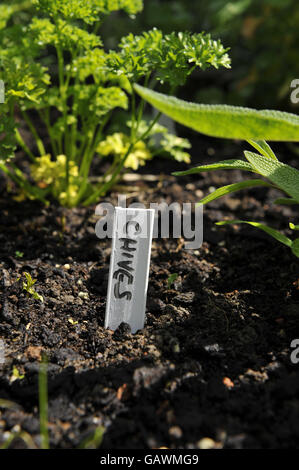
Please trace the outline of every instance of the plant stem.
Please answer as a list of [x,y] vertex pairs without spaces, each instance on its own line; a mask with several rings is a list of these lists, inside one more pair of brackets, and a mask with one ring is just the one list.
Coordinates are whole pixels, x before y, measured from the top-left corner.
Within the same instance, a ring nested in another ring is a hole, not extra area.
[[16,139],[18,143],[25,152],[28,155],[32,162],[35,162],[36,160],[33,154],[30,150],[29,148],[24,141],[18,129],[15,129],[15,133]]
[[[67,123],[67,96],[66,89],[67,81],[65,84],[64,77],[64,61],[63,52],[59,42],[56,47],[57,56],[58,60],[58,68],[59,84],[61,100],[62,100],[63,114],[64,127],[65,131],[64,138],[64,149],[66,150],[68,140]],[[66,154],[66,185],[67,203],[69,199],[69,167],[70,169],[69,160],[69,156],[70,155]],[[60,34],[60,30],[59,23],[55,17],[54,21],[56,25],[59,39],[61,39]],[[63,153],[62,144],[62,137],[60,143],[60,147]]]
[[[135,141],[131,143],[126,153],[117,166],[114,171],[109,181],[108,181],[100,188],[91,195],[83,204],[85,206],[94,203],[97,198],[107,193],[107,191],[111,188],[118,176],[124,166],[127,159],[134,147],[140,140],[144,140],[148,135],[154,126],[160,118],[162,114],[160,111],[153,120],[146,131],[139,137]],[[106,174],[104,177],[105,178]]]
[[25,121],[34,137],[40,154],[40,156],[42,156],[46,154],[44,146],[42,141],[38,134],[36,129],[31,120],[25,111],[22,110],[22,115]]
[[88,144],[87,149],[84,154],[81,165],[80,170],[80,175],[83,179],[80,189],[76,198],[75,205],[79,204],[86,190],[88,183],[88,177],[93,157],[96,151],[96,148],[101,138],[102,138],[103,130],[105,126],[111,117],[111,113],[108,113],[104,118],[97,132],[95,129],[94,134],[95,136],[92,144]]
[[49,113],[49,109],[47,109],[43,111],[45,112],[39,111],[39,113],[40,117],[44,123],[47,129],[51,144],[53,155],[53,156],[57,156],[58,154],[58,150],[57,146],[56,141],[53,135],[51,126]]

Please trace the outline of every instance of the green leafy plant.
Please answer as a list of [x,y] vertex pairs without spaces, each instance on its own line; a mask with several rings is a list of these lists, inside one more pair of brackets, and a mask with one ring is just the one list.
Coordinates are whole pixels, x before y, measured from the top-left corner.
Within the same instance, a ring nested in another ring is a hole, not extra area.
[[[106,51],[98,32],[107,16],[115,10],[122,10],[131,15],[137,14],[143,7],[142,0],[76,0],[69,2],[61,0],[32,0],[28,3],[35,13],[28,25],[16,20],[15,7],[21,8],[22,3],[1,5],[0,10],[0,47],[0,76],[6,87],[5,104],[1,105],[0,132],[0,169],[22,189],[22,195],[45,202],[52,196],[63,205],[71,207],[80,203],[87,205],[95,202],[117,182],[124,167],[135,169],[157,154],[165,153],[181,161],[189,157],[185,151],[189,144],[163,131],[163,135],[158,146],[153,146],[152,133],[160,115],[149,121],[144,120],[144,100],[138,103],[133,85],[139,82],[154,88],[160,84],[171,92],[183,85],[196,67],[203,69],[210,67],[230,67],[230,58],[220,41],[213,40],[208,34],[173,33],[166,35],[156,28],[137,36],[130,34],[122,39],[117,50]],[[124,110],[130,114],[131,120],[128,132],[109,134],[109,127],[113,119],[115,110]],[[110,155],[114,158],[106,173],[90,180],[92,162]],[[30,160],[30,178],[17,166],[14,154],[16,147],[21,147]],[[17,114],[36,143],[30,147],[24,137]]]
[[[217,137],[235,138],[247,140],[259,153],[244,151],[245,160],[237,159],[226,160],[209,165],[204,165],[182,172],[173,173],[177,176],[186,175],[210,171],[236,169],[254,173],[266,179],[251,179],[219,188],[201,200],[199,204],[205,204],[228,194],[242,189],[259,186],[273,187],[283,192],[286,197],[278,198],[274,203],[291,205],[299,203],[299,171],[294,168],[279,161],[271,148],[264,139],[287,141],[299,141],[299,117],[293,114],[269,110],[259,111],[252,109],[221,105],[204,105],[189,103],[163,95],[137,85],[135,88],[142,97],[174,119],[183,124],[205,134]],[[290,248],[295,256],[299,257],[299,238],[291,239],[276,230],[261,223],[249,221],[232,220],[220,222],[217,225],[244,223],[251,225],[264,231],[277,240]],[[291,223],[290,228],[296,231],[299,227]]]
[[21,374],[17,368],[16,366],[13,366],[11,381],[20,380],[24,379],[25,375]]
[[169,290],[171,287],[174,283],[178,277],[178,273],[174,273],[170,275],[167,280],[167,283]]
[[23,252],[17,250],[16,252],[15,250],[15,256],[18,258],[23,258],[24,254]]
[[[37,281],[36,279],[32,279],[30,273],[26,272],[24,272],[24,275],[26,279],[27,280],[23,281],[23,290],[26,291],[28,296],[32,296],[34,299],[39,300],[42,302],[43,302],[43,297],[35,291],[34,287],[33,287]],[[18,281],[20,279],[19,277]]]
[[[145,3],[144,13],[138,17],[134,25],[135,29],[155,26],[166,32],[185,30],[196,31],[205,29],[231,46],[230,56],[234,65],[228,88],[225,74],[217,74],[208,81],[202,80],[199,86],[199,77],[195,76],[190,80],[188,88],[183,94],[194,101],[209,103],[224,103],[254,106],[257,102],[262,107],[276,106],[290,108],[290,84],[298,74],[299,11],[297,7],[297,0],[216,0],[205,2],[190,0],[175,0],[171,1],[149,0]],[[117,35],[120,28],[118,24],[112,35]],[[126,20],[122,24],[124,29]]]

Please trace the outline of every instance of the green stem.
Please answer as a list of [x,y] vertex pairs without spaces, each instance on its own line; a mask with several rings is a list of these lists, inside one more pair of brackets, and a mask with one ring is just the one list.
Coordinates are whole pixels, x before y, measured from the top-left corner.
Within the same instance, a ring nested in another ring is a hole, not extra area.
[[43,111],[39,111],[39,115],[41,119],[44,123],[47,129],[48,134],[49,136],[53,154],[55,156],[59,155],[58,154],[58,150],[56,140],[53,135],[52,130],[49,113],[49,109],[47,109],[42,112]]
[[80,169],[80,175],[83,179],[79,192],[76,199],[75,205],[79,204],[86,190],[88,183],[88,177],[93,158],[96,151],[97,146],[102,137],[104,128],[111,116],[111,112],[106,115],[101,124],[98,130],[94,132],[95,136],[92,142],[88,145],[84,155]]
[[[136,101],[135,92],[132,84],[131,83],[132,97],[132,105],[131,130],[131,141],[132,143],[135,139],[135,137],[137,129],[139,123],[137,121],[137,126],[136,123]],[[135,130],[135,126],[136,124],[136,128]]]
[[[138,125],[137,126],[136,133],[138,132],[138,128],[143,115],[145,103],[145,101],[142,97],[138,110],[137,115],[137,121]],[[150,78],[150,74],[148,74],[145,79],[144,83],[144,87],[146,88],[148,87],[148,83]]]
[[[134,146],[135,145],[131,143],[126,153],[122,159],[120,161],[113,173],[109,181],[103,184],[99,190],[94,192],[82,205],[87,206],[91,204],[99,197],[107,193],[107,192],[111,187],[114,183],[118,176],[124,165],[126,160],[131,152]],[[104,177],[105,178],[106,174]]]
[[[63,117],[65,130],[64,139],[64,149],[66,150],[68,140],[67,123],[67,94],[66,92],[67,78],[64,82],[64,61],[63,52],[59,43],[56,47],[57,56],[58,62],[58,70],[59,82],[60,94],[62,102],[63,112]],[[70,167],[69,162],[69,156],[70,155],[66,154],[66,184],[67,202],[69,199],[69,171]],[[61,38],[59,24],[56,17],[53,21],[55,22],[59,39]],[[62,143],[63,139],[61,136],[60,143],[60,147],[62,152],[63,145]]]
[[14,163],[10,162],[10,164],[14,171],[14,173],[7,168],[5,164],[0,164],[0,169],[17,185],[24,190],[24,192],[30,195],[35,199],[37,199],[41,201],[46,204],[47,204],[47,202],[41,194],[39,189],[31,185],[30,184],[24,176],[21,171]]
[[32,162],[35,162],[36,160],[33,154],[30,150],[29,148],[24,141],[18,129],[15,129],[15,133],[16,139],[18,143],[27,155],[28,155]]
[[25,111],[22,110],[22,115],[25,121],[34,137],[40,154],[40,156],[42,156],[46,154],[46,152],[42,141],[38,134],[36,129],[31,120]]
[[142,140],[144,140],[149,134],[154,126],[159,120],[162,114],[162,112],[159,112],[154,119],[146,131],[136,140],[135,144]]
[[[159,112],[154,119],[146,131],[138,138],[133,142],[131,141],[130,145],[126,153],[117,166],[112,175],[109,181],[108,181],[100,188],[91,195],[83,204],[85,206],[92,204],[96,199],[107,193],[107,192],[113,185],[119,174],[124,166],[127,159],[134,147],[140,140],[144,140],[149,134],[153,127],[157,122],[160,118],[163,113]],[[107,176],[105,174],[104,178]]]

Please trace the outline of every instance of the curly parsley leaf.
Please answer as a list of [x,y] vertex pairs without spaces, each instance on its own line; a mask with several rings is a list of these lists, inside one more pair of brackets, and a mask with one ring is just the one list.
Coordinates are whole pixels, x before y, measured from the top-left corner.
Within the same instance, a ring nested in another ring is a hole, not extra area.
[[184,84],[188,76],[193,70],[197,66],[203,69],[213,66],[217,68],[220,66],[230,67],[230,60],[227,53],[227,49],[224,48],[220,41],[215,41],[211,39],[210,35],[203,33],[198,34],[184,33],[173,33],[164,36],[160,30],[155,28],[139,36],[130,34],[122,39],[119,46],[119,52],[111,51],[107,59],[107,64],[111,71],[117,74],[124,74],[132,81],[137,82],[142,77],[156,71],[156,79],[162,83],[168,83],[172,86],[176,86]]

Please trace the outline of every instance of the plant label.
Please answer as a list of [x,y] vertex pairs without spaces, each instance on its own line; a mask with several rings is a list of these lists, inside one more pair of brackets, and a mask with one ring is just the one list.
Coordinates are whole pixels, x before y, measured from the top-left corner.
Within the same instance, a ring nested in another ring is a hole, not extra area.
[[127,208],[115,207],[112,241],[112,250],[110,264],[105,323],[105,327],[114,330],[123,322],[128,323],[133,333],[144,327],[145,314],[150,258],[155,213],[154,209]]

